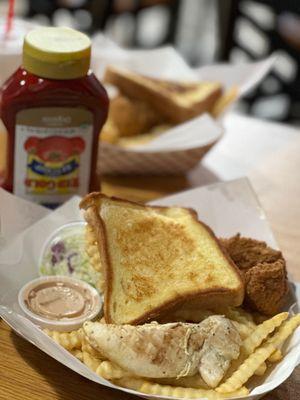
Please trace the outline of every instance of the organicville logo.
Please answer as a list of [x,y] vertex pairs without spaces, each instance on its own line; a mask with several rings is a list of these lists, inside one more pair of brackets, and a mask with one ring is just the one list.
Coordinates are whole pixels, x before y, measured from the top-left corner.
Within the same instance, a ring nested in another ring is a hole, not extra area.
[[25,183],[29,190],[42,192],[48,189],[64,189],[78,186],[78,171],[80,164],[80,154],[85,150],[85,142],[81,137],[69,138],[58,136],[53,136],[45,138],[40,138],[32,136],[26,140],[24,147],[28,154],[27,159],[27,177]]

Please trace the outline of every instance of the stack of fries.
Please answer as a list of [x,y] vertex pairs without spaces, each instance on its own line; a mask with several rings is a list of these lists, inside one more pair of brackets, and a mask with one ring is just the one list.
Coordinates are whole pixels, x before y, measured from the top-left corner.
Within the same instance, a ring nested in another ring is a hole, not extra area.
[[[265,376],[270,366],[275,363],[280,361],[284,356],[282,348],[288,338],[300,324],[300,314],[289,317],[288,312],[282,312],[269,319],[265,319],[262,323],[257,324],[258,320],[263,320],[262,316],[253,315],[241,308],[227,308],[218,312],[231,320],[239,332],[243,341],[238,359],[233,361],[221,384],[216,389],[209,389],[199,375],[176,378],[146,379],[133,375],[128,371],[124,370],[107,359],[90,345],[85,337],[83,329],[67,333],[44,330],[47,334],[101,377],[110,381],[117,385],[147,394],[188,398],[197,398],[218,399],[249,395],[249,390],[245,385],[253,375]],[[217,313],[207,310],[198,312],[185,310],[172,315],[172,320],[200,322],[207,317]]]

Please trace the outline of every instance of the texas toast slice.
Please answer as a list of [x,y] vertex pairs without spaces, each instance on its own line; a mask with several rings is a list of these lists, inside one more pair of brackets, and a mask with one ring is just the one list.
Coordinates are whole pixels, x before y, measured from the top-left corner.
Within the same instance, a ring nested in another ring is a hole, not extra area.
[[128,70],[114,67],[108,67],[105,72],[104,81],[117,87],[124,95],[147,103],[168,121],[172,123],[181,123],[195,117],[200,115],[205,112],[211,112],[216,102],[222,96],[222,88],[220,82],[201,81],[203,82],[175,82],[147,77]]
[[204,224],[197,220],[197,215],[193,210],[177,207],[156,207],[146,206],[115,198],[110,198],[100,193],[90,193],[81,202],[80,207],[85,209],[85,218],[97,239],[105,281],[104,304],[104,315],[107,323],[124,324],[137,324],[158,317],[170,308],[192,302],[203,308],[218,306],[237,306],[242,303],[244,295],[244,286],[239,272],[231,260],[223,251],[212,231]]

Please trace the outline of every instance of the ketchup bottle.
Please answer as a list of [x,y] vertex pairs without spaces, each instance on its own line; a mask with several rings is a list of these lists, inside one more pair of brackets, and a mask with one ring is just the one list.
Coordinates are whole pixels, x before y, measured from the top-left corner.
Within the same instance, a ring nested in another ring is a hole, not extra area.
[[108,99],[105,89],[90,70],[91,42],[87,36],[77,31],[67,28],[42,27],[31,31],[25,37],[23,49],[23,64],[4,84],[0,92],[0,117],[8,132],[7,165],[3,187],[19,196],[54,208],[75,194],[84,195],[89,191],[100,190],[100,185],[97,170],[98,135],[107,117],[108,109]]

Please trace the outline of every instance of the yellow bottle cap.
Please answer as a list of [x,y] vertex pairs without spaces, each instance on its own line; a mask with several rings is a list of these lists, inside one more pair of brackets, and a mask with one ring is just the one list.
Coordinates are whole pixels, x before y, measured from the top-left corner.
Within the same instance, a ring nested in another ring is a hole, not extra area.
[[60,27],[40,27],[29,32],[24,39],[23,52],[23,67],[32,74],[42,77],[52,79],[73,79],[85,76],[89,70],[91,53],[91,41],[86,35],[70,28]]

